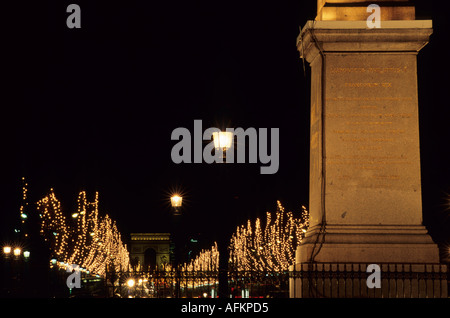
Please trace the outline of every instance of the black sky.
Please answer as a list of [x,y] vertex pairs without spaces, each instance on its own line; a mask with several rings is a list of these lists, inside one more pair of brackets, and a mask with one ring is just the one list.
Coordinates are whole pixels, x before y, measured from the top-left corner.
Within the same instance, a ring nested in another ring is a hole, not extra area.
[[[131,232],[169,231],[171,224],[167,192],[176,187],[186,192],[183,226],[187,233],[214,233],[220,230],[225,218],[232,224],[274,209],[278,199],[290,209],[299,211],[302,204],[308,206],[309,132],[309,68],[305,73],[294,44],[300,27],[316,16],[316,1],[78,1],[21,2],[1,11],[8,26],[3,29],[3,99],[0,131],[3,142],[0,212],[1,231],[6,232],[13,217],[17,217],[20,197],[20,177],[27,177],[31,199],[34,203],[53,187],[67,213],[74,209],[78,192],[86,188],[93,198],[94,191],[99,191],[102,212],[112,215],[125,236]],[[429,45],[419,54],[418,65],[424,220],[436,241],[449,240],[450,219],[443,205],[446,192],[450,194],[448,78],[450,66],[445,47],[448,37],[447,11],[431,1],[417,1],[417,18],[434,18],[434,32]],[[184,126],[193,132],[194,119],[202,119],[204,127],[280,128],[280,169],[276,175],[259,175],[259,164],[212,165],[172,163],[170,155],[174,142],[169,138],[173,129]],[[82,14],[82,29],[66,28],[66,8],[69,3],[79,3]],[[222,203],[226,200],[233,202],[225,213]]]

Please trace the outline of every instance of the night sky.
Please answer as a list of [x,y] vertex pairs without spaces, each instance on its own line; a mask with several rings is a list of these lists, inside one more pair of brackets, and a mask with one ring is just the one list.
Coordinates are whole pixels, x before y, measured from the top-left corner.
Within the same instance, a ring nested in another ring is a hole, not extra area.
[[[2,142],[0,225],[3,236],[11,230],[11,221],[18,217],[21,194],[21,176],[28,178],[30,202],[36,202],[53,187],[67,215],[75,209],[78,192],[86,189],[91,198],[99,191],[101,213],[108,213],[117,223],[125,238],[132,232],[163,232],[171,230],[169,192],[176,188],[185,193],[182,228],[186,235],[202,233],[208,244],[226,227],[234,226],[276,208],[276,200],[280,200],[289,210],[300,211],[302,205],[308,206],[309,162],[309,65],[305,73],[295,45],[299,27],[316,16],[316,1],[85,1],[24,1],[2,10],[2,20],[7,22],[2,39],[2,112],[0,127]],[[434,19],[434,33],[428,46],[419,53],[418,62],[420,122],[424,221],[436,242],[450,241],[450,214],[445,205],[446,193],[450,193],[450,175],[448,78],[450,63],[445,47],[450,29],[447,18],[450,11],[433,5],[433,1],[417,1],[417,18]],[[280,128],[280,170],[275,175],[260,175],[260,164],[173,164],[170,151],[176,142],[171,140],[171,132],[178,127],[187,127],[192,133],[195,118],[203,120],[203,127]],[[81,6],[81,29],[68,29],[66,8],[71,2]]]

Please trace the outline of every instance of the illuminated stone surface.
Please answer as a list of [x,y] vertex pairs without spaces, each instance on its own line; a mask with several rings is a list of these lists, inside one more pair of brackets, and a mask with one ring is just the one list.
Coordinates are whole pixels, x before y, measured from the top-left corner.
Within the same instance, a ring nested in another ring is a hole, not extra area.
[[[403,263],[423,263],[432,264],[439,263],[438,247],[432,240],[422,222],[417,73],[417,53],[428,43],[432,30],[432,21],[405,20],[401,21],[384,21],[381,28],[369,29],[364,21],[308,21],[297,41],[298,50],[311,66],[310,214],[310,227],[296,254],[296,270],[303,264],[313,261],[319,263]],[[302,297],[302,285],[297,282],[295,297]]]
[[367,8],[370,4],[375,3],[381,7],[381,21],[396,20],[415,20],[415,8],[410,1],[400,0],[379,0],[375,2],[362,0],[352,0],[348,1],[344,0],[318,0],[318,14],[315,20],[322,21],[333,21],[337,20],[342,21],[366,21],[367,17],[368,17]]
[[[302,244],[297,250],[296,259],[297,264],[313,261],[325,263],[439,263],[438,247],[432,240],[422,222],[417,72],[417,54],[427,44],[432,33],[432,21],[414,20],[414,13],[399,15],[392,21],[383,21],[381,28],[369,29],[366,23],[368,12],[354,18],[333,18],[341,21],[321,21],[326,7],[338,9],[367,8],[368,3],[359,1],[322,1],[318,0],[318,21],[308,21],[298,38],[297,45],[300,55],[307,60],[311,67],[311,131],[310,166],[310,207],[311,225]],[[405,6],[410,7],[410,3],[399,1],[397,6],[390,5],[389,10],[395,12]]]

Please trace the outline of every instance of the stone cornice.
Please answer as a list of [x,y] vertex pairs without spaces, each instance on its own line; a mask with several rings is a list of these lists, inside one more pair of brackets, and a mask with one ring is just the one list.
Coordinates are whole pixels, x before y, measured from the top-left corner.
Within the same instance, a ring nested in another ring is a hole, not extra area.
[[305,57],[308,62],[312,62],[320,51],[324,53],[341,52],[407,52],[418,53],[428,42],[430,37],[433,32],[431,20],[414,20],[410,21],[382,21],[381,28],[368,29],[365,21],[308,21],[303,29],[297,39],[297,48],[302,58]]

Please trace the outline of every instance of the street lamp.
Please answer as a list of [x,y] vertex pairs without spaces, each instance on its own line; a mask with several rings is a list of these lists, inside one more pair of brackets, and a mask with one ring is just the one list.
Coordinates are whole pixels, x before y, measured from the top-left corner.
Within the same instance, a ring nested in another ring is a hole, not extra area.
[[20,248],[18,248],[18,247],[14,249],[13,252],[14,256],[17,258],[19,258],[21,254],[21,252],[22,252]]
[[227,149],[231,148],[233,144],[233,139],[234,135],[233,132],[223,131],[219,131],[221,132],[214,132],[212,133],[215,150],[220,153],[220,157],[222,160],[218,162],[223,162],[223,158],[224,159],[226,159],[226,153]]
[[4,246],[3,251],[4,254],[6,258],[10,258],[9,257],[11,253],[11,247],[9,246]]
[[221,132],[214,132],[212,133],[213,137],[214,147],[217,149],[223,149],[224,151],[229,148],[231,148],[233,141],[233,132],[223,131],[219,131]]
[[[226,298],[228,293],[228,274],[226,269],[228,265],[227,264],[227,259],[225,255],[227,254],[227,248],[228,242],[222,238],[219,242],[218,247],[220,252],[219,263],[219,274],[218,278],[219,282],[219,297],[223,297]],[[220,131],[218,132],[213,132],[213,139],[215,151],[220,151],[220,156],[222,160],[217,162],[223,162],[223,158],[226,158],[227,150],[233,147],[234,140],[234,136],[233,132],[227,131]],[[222,205],[221,209],[223,212],[226,208],[226,205]],[[234,155],[231,152],[230,155]]]
[[175,194],[170,198],[172,207],[174,208],[175,212],[174,214],[176,215],[180,215],[179,209],[182,205],[182,197],[178,195]]
[[[175,218],[178,219],[175,223],[174,232],[175,242],[175,249],[174,253],[175,259],[175,267],[177,271],[176,286],[176,292],[177,298],[179,295],[179,290],[180,286],[179,277],[178,271],[179,271],[178,265],[179,263],[179,252],[180,254],[179,247],[179,238],[177,234],[178,234],[178,227],[180,220],[179,218]],[[174,210],[174,215],[181,215],[180,211],[179,210],[182,205],[182,198],[179,194],[175,194],[171,196],[171,204]]]
[[181,207],[182,203],[182,197],[178,195],[173,195],[171,198],[171,203],[173,207]]

